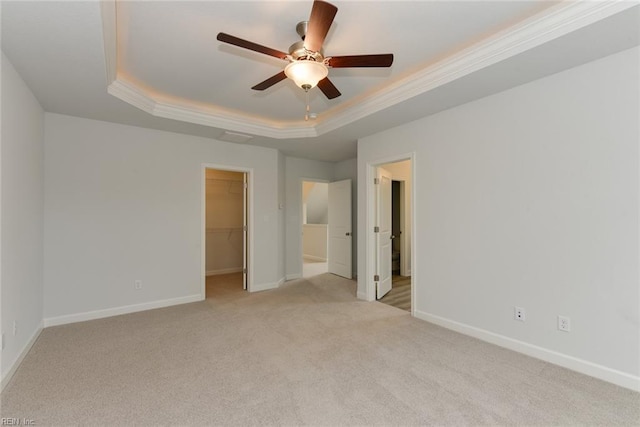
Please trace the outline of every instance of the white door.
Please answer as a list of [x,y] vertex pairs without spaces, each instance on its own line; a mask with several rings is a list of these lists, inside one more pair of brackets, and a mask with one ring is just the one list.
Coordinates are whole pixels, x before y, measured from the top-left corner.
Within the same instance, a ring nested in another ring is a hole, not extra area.
[[328,192],[328,272],[350,279],[352,278],[352,261],[351,257],[352,253],[351,194],[351,179],[329,183]]
[[244,173],[243,176],[243,289],[247,291],[247,282],[248,274],[247,276],[248,260],[248,235],[247,237],[248,229],[248,212],[247,208],[248,202],[248,192],[247,173]]
[[377,175],[376,196],[377,204],[376,221],[378,229],[376,233],[377,255],[377,264],[376,298],[380,299],[392,289],[392,214],[392,178],[391,174],[382,168],[377,168]]

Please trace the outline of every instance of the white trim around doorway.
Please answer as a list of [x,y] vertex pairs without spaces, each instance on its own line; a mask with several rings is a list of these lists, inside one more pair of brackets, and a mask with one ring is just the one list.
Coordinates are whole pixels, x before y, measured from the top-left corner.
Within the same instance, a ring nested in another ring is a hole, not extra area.
[[248,229],[246,246],[248,246],[247,279],[247,292],[253,292],[258,291],[254,285],[254,250],[253,238],[254,226],[254,212],[253,169],[226,165],[203,163],[201,166],[201,174],[200,178],[201,190],[201,296],[203,300],[206,299],[206,278],[207,274],[206,269],[206,169],[213,169],[234,172],[246,173],[247,177],[247,186],[248,196],[246,202],[246,208],[248,213],[247,224]]
[[373,278],[376,273],[376,242],[374,230],[376,214],[376,204],[374,179],[377,175],[377,168],[386,164],[410,160],[411,164],[411,194],[410,194],[411,206],[411,278],[413,286],[411,288],[411,314],[415,317],[416,309],[415,305],[416,297],[416,289],[418,281],[419,267],[416,262],[417,247],[416,240],[416,189],[417,185],[416,178],[416,156],[415,152],[410,152],[389,157],[377,159],[366,163],[366,178],[365,241],[365,286],[364,295],[357,296],[368,301],[375,301],[376,291],[376,287]]
[[[297,255],[297,263],[299,267],[299,276],[290,278],[295,279],[303,277],[304,265],[303,235],[304,221],[305,219],[303,217],[304,211],[303,207],[304,203],[302,196],[303,192],[303,188],[304,182],[310,182],[326,184],[328,185],[331,181],[322,179],[301,177],[299,180],[298,189],[298,194],[300,197],[300,202],[298,208],[299,216],[300,220],[298,234],[298,242],[299,252]],[[289,277],[286,278],[289,280]]]

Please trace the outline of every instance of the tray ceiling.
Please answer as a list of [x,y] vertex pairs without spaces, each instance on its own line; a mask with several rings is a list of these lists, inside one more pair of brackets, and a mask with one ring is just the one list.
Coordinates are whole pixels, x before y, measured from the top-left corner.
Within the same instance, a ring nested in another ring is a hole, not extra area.
[[72,2],[2,2],[2,47],[47,111],[216,138],[227,132],[251,135],[250,144],[278,148],[286,154],[333,161],[355,155],[355,140],[371,133],[427,115],[638,44],[637,25],[638,7],[630,2],[466,1],[332,1],[339,9],[324,45],[325,56],[376,53],[394,53],[394,65],[387,69],[330,69],[329,76],[343,95],[328,101],[317,88],[310,90],[310,108],[318,118],[304,122],[305,93],[287,79],[260,93],[250,87],[284,69],[284,61],[218,42],[215,35],[221,31],[283,51],[300,38],[294,30],[297,22],[308,19],[312,1],[104,1]]

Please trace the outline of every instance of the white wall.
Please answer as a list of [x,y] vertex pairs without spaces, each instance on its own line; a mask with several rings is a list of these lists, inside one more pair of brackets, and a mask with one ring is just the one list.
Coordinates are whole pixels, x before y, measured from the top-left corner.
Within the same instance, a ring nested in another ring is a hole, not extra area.
[[[360,232],[359,272],[361,276],[370,267],[365,229],[368,217],[365,179],[368,165],[401,153],[415,152],[416,260],[413,270],[416,286],[416,316],[633,388],[639,388],[640,356],[638,249],[639,75],[640,51],[636,48],[362,139],[358,145]],[[557,331],[558,314],[571,316],[572,332]],[[513,321],[513,306],[526,308],[527,322]],[[359,282],[359,293],[370,292],[371,283]]]
[[[1,253],[0,272],[1,325],[5,338],[5,347],[2,352],[0,367],[4,386],[21,356],[42,328],[43,293],[43,142],[44,112],[35,97],[3,53],[2,58],[1,86],[2,90],[1,139],[0,155],[1,159],[0,173],[1,189]],[[17,326],[16,336],[12,333],[14,320]]]
[[[137,308],[198,299],[202,296],[202,164],[224,165],[251,170],[252,187],[251,196],[255,224],[250,228],[254,243],[249,253],[253,255],[254,269],[248,278],[254,290],[277,286],[282,278],[278,276],[279,265],[278,154],[276,150],[228,143],[202,138],[47,113],[45,119],[45,208],[44,315],[46,325],[90,318],[97,309],[113,313],[119,308],[130,306]],[[134,290],[134,280],[143,280],[143,290]]]
[[285,268],[287,280],[294,279],[302,277],[302,225],[303,221],[302,214],[302,180],[333,181],[333,163],[289,157],[285,157],[285,163],[286,188],[285,229],[286,238],[285,245]]

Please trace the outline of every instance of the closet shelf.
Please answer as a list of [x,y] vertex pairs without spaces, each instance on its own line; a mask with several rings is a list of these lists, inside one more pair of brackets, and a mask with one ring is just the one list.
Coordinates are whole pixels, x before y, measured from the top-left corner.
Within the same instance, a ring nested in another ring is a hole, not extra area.
[[238,227],[223,227],[207,228],[206,231],[208,233],[225,232],[240,231],[244,230],[243,229],[242,225]]
[[226,185],[226,192],[231,194],[242,195],[244,187],[244,182],[239,180],[226,179],[220,178],[206,178],[206,181],[212,183],[218,183]]
[[237,183],[243,183],[243,181],[242,180],[234,179],[215,178],[206,178],[207,181],[216,181],[223,182],[228,183],[226,182]]

